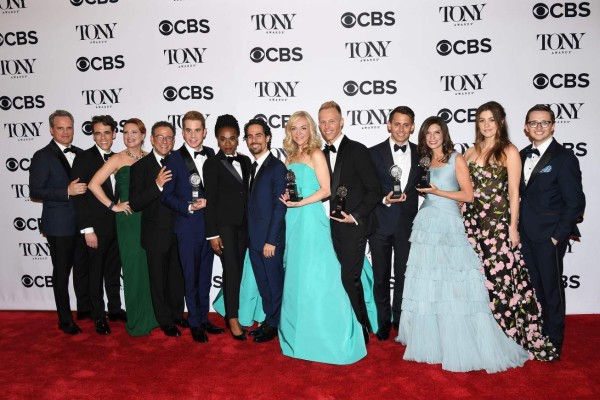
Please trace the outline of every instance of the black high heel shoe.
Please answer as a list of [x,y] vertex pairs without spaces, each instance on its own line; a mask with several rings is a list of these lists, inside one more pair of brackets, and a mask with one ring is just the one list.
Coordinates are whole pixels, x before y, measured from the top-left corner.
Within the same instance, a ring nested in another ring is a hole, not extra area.
[[246,335],[248,331],[243,327],[240,325],[242,332],[240,335],[235,335],[231,329],[231,324],[229,323],[229,319],[226,319],[226,325],[228,329],[229,329],[234,340],[242,341],[246,341],[247,339]]

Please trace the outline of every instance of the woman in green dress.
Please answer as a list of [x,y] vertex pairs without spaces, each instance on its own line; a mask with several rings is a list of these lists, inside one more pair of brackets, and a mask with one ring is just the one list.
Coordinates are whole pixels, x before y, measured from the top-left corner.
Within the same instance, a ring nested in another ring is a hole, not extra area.
[[[125,303],[128,317],[126,328],[129,334],[133,336],[148,335],[158,324],[154,314],[151,298],[149,276],[146,255],[141,245],[141,212],[132,212],[128,202],[129,196],[130,166],[147,154],[142,148],[146,130],[142,121],[136,118],[128,119],[123,128],[123,138],[126,149],[111,156],[94,176],[90,182],[88,187],[101,203],[108,205],[116,214],[117,233],[122,269]],[[104,192],[101,186],[107,179],[114,179],[118,202],[114,205]]]

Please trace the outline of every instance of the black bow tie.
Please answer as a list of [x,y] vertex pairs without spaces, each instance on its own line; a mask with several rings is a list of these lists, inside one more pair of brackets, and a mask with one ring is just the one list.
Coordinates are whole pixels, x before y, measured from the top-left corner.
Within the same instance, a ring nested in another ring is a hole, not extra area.
[[115,153],[110,152],[112,153],[107,153],[109,154],[105,153],[103,155],[104,161],[106,161]]
[[402,150],[403,154],[406,150],[407,146],[406,144],[402,145],[394,144],[394,152],[397,152],[398,150]]
[[324,148],[324,151],[336,153],[336,149],[335,145],[331,144],[332,145],[326,144]]
[[195,151],[194,154],[194,158],[195,160],[196,156],[200,155],[202,156],[206,156],[206,153],[205,149],[203,149],[199,151]]
[[74,154],[75,154],[75,152],[73,148],[72,147],[68,147],[63,150],[64,155],[65,154],[66,154],[70,152]]
[[231,164],[235,161],[239,162],[241,164],[242,157],[239,155],[235,155],[237,156],[226,156],[227,161]]
[[533,154],[537,155],[539,158],[540,154],[540,153],[538,149],[534,148],[530,148],[526,150],[526,154],[527,158],[531,158]]
[[166,164],[166,160],[165,158],[161,158],[160,161],[161,166],[163,166],[163,168]]

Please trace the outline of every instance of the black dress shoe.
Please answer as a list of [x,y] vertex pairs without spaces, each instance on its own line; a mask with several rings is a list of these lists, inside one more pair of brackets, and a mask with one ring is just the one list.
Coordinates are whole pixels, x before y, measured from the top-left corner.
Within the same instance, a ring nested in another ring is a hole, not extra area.
[[215,325],[210,322],[207,322],[203,324],[203,329],[207,332],[211,334],[220,334],[225,332],[225,330]]
[[267,342],[273,340],[277,335],[278,337],[278,329],[269,325],[266,325],[262,330],[262,334],[258,336],[255,336],[253,340],[258,343]]
[[190,328],[190,326],[187,319],[183,318],[179,319],[175,319],[174,321],[174,324],[182,328]]
[[95,322],[95,328],[97,333],[103,335],[107,335],[111,333],[111,331],[109,326],[105,318],[101,318]]
[[248,333],[250,336],[255,337],[263,335],[263,329],[269,324],[265,321],[263,321],[257,328],[253,330]]
[[244,331],[239,335],[235,335],[232,331],[231,334],[234,340],[242,341],[246,341],[247,339],[246,334]]
[[366,325],[363,325],[362,328],[363,328],[363,332],[365,343],[366,344],[370,343],[369,342],[369,331]]
[[208,342],[208,337],[203,327],[192,327],[191,329],[191,333],[194,341],[202,343],[204,343]]
[[376,334],[377,338],[381,341],[384,341],[388,339],[390,335],[391,324],[388,322],[381,324]]
[[91,316],[91,312],[89,311],[78,311],[76,316],[77,320],[93,320]]
[[164,332],[165,336],[172,337],[177,337],[181,336],[181,332],[180,331],[176,326],[172,325],[167,325],[169,326],[165,326],[161,327],[162,331]]
[[79,326],[72,322],[68,323],[59,323],[58,327],[61,330],[65,333],[71,335],[75,335],[81,333],[82,331]]
[[122,309],[115,313],[109,313],[108,315],[108,319],[112,322],[118,321],[127,322],[127,316],[125,311]]

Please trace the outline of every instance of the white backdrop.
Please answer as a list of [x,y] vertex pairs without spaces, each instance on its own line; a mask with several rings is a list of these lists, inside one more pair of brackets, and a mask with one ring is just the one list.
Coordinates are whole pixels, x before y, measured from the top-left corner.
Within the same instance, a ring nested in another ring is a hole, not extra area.
[[[582,243],[573,243],[565,259],[565,280],[568,313],[600,313],[599,272],[593,238],[600,236],[596,204],[600,149],[593,114],[600,104],[600,91],[594,90],[600,69],[600,12],[597,2],[474,1],[328,1],[307,0],[293,2],[269,1],[129,0],[0,0],[0,153],[7,166],[0,171],[1,234],[0,309],[54,309],[48,245],[37,229],[42,205],[28,201],[28,168],[31,155],[50,141],[47,116],[57,108],[70,110],[75,117],[75,144],[86,149],[92,145],[88,122],[94,114],[111,114],[119,122],[135,116],[145,121],[148,128],[157,120],[169,120],[179,127],[181,115],[192,108],[207,114],[208,146],[217,147],[212,131],[217,114],[232,113],[242,123],[261,114],[273,128],[275,148],[281,146],[285,121],[295,110],[306,109],[315,117],[320,103],[334,98],[343,108],[346,135],[371,147],[388,137],[385,120],[390,109],[405,104],[415,109],[417,128],[426,117],[437,114],[448,121],[457,150],[463,151],[474,141],[474,110],[489,99],[498,101],[506,107],[512,140],[520,148],[528,144],[522,128],[526,111],[535,103],[550,103],[557,114],[556,140],[573,148],[581,163],[588,208],[581,227]],[[214,270],[215,278],[222,272],[217,260]],[[124,149],[119,135],[114,150]],[[179,128],[176,148],[182,144]],[[214,296],[220,281],[215,279]]]

